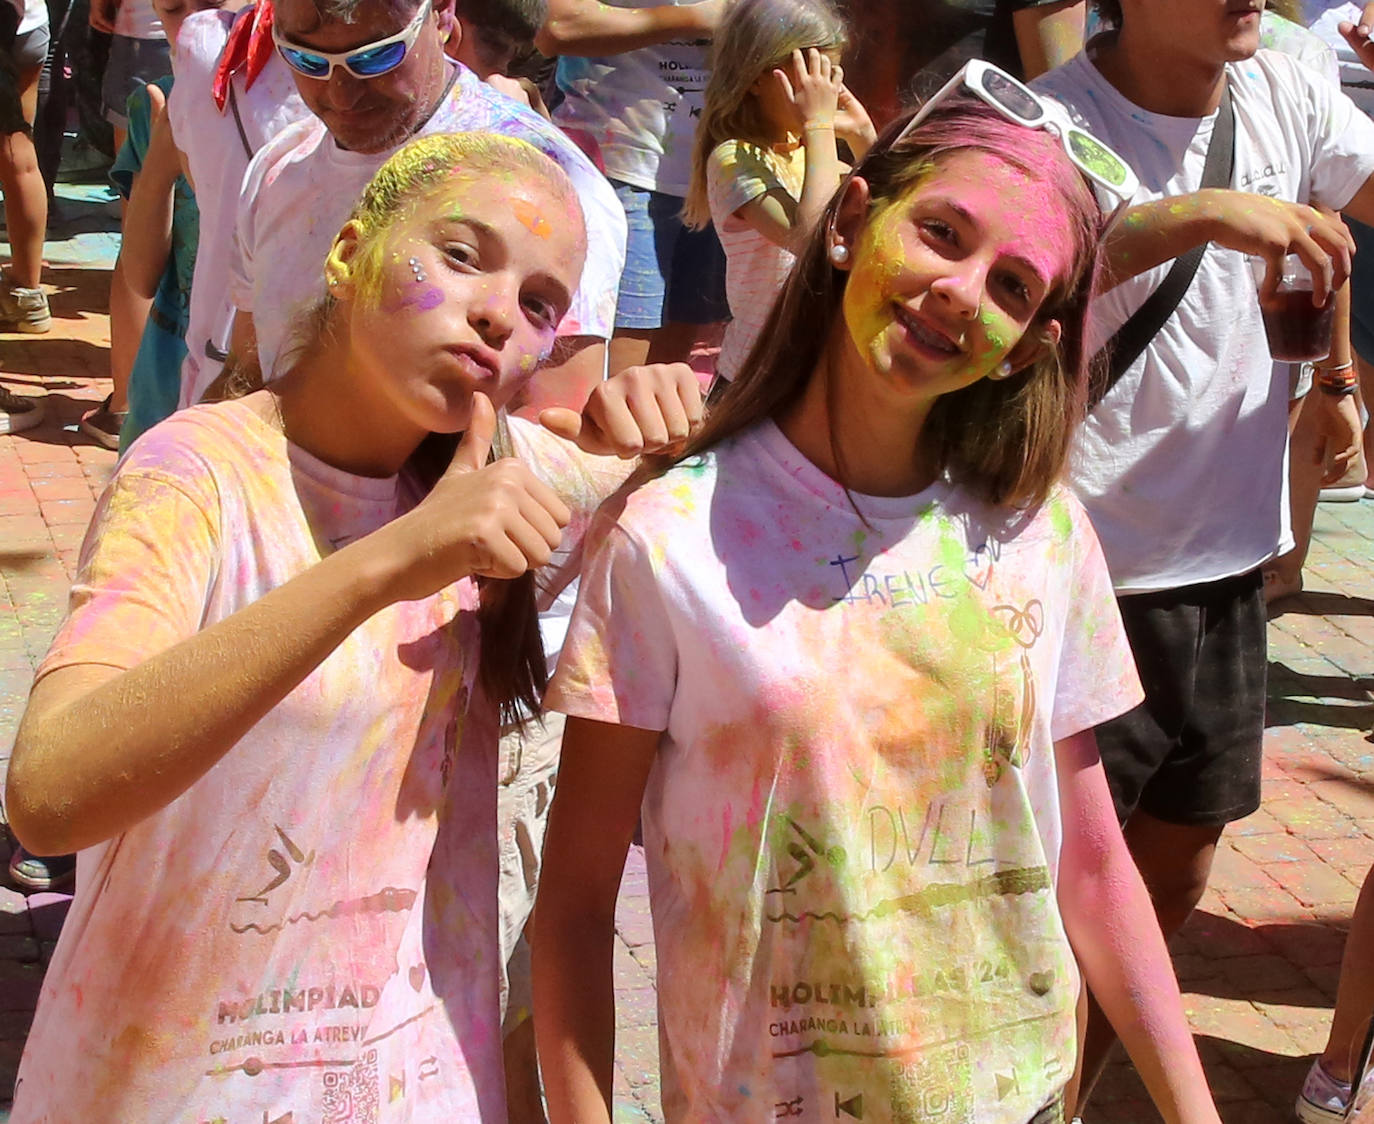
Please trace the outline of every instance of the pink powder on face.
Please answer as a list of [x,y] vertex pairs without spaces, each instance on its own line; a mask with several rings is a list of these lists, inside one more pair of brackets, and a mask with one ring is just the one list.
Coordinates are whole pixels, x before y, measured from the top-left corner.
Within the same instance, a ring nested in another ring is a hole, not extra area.
[[430,311],[442,304],[444,300],[443,291],[436,286],[431,285],[423,286],[417,282],[396,301],[382,306],[383,313],[390,315],[409,309],[419,312]]
[[[1063,200],[1050,186],[1054,177],[1043,152],[1037,153],[1034,147],[1027,149],[1024,162],[1037,170],[1032,172],[987,153],[971,152],[943,161],[941,167],[952,173],[950,182],[958,188],[960,200],[973,215],[996,215],[1006,228],[1007,239],[997,245],[997,252],[1014,254],[1024,258],[1051,284],[1066,274],[1073,264],[1072,220]],[[1008,197],[1015,197],[1017,206],[1008,206]]]

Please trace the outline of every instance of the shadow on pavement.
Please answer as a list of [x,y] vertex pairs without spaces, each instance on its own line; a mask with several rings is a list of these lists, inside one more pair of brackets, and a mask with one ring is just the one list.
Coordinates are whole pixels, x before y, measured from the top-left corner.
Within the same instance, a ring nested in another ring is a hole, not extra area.
[[[1296,670],[1279,661],[1270,661],[1268,669],[1268,701],[1266,711],[1266,727],[1286,726],[1302,724],[1338,729],[1368,731],[1374,726],[1374,703],[1371,699],[1374,679],[1338,674],[1319,674]],[[1364,600],[1351,598],[1335,598],[1344,601]]]
[[1289,614],[1312,615],[1353,615],[1374,616],[1374,599],[1350,596],[1343,594],[1321,591],[1306,591],[1299,595],[1285,599],[1278,603],[1270,619]]

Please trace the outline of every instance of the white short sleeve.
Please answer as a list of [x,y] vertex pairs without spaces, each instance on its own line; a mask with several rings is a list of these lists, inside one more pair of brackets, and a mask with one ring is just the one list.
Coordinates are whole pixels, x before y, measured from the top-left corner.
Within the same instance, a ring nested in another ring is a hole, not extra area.
[[788,191],[775,168],[757,147],[732,140],[721,143],[711,152],[707,167],[707,187],[709,203],[713,217],[718,225],[742,207],[774,190]]
[[232,250],[229,267],[229,302],[240,311],[252,313],[254,305],[255,268],[254,263],[255,237],[255,207],[268,169],[276,157],[277,145],[270,143],[256,153],[245,173],[236,210]]
[[1274,69],[1297,86],[1297,108],[1306,118],[1299,126],[1313,141],[1310,178],[1312,198],[1338,210],[1344,208],[1374,174],[1374,122],[1341,90],[1306,66],[1287,56],[1278,56]]
[[578,597],[558,666],[544,702],[547,708],[573,716],[655,731],[665,730],[675,694],[678,664],[675,640],[648,551],[602,510],[592,529]]
[[1067,575],[1068,587],[1074,591],[1067,605],[1051,723],[1051,737],[1056,742],[1123,714],[1138,704],[1144,696],[1101,547],[1087,515],[1078,502],[1065,495],[1050,502],[1063,504],[1074,524],[1072,573]]

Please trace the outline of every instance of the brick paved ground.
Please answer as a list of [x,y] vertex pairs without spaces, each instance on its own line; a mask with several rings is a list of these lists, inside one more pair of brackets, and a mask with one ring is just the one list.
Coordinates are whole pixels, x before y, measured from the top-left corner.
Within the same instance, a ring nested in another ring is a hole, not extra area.
[[[1173,948],[1211,1083],[1229,1124],[1264,1124],[1291,1119],[1289,1108],[1311,1055],[1322,1047],[1333,998],[1344,932],[1359,884],[1374,854],[1374,695],[1374,585],[1367,560],[1374,535],[1374,502],[1322,507],[1308,573],[1309,593],[1288,603],[1270,625],[1271,684],[1264,809],[1227,832],[1212,890]],[[0,336],[0,381],[20,393],[45,394],[50,419],[41,429],[0,440],[0,779],[4,771],[31,674],[63,612],[65,588],[93,499],[111,467],[113,455],[90,445],[74,429],[79,415],[105,395],[108,330],[105,315],[112,238],[90,193],[68,206],[78,235],[50,247],[54,333],[45,337]],[[658,1121],[654,997],[655,961],[641,853],[631,855],[622,894],[615,959],[619,1030],[615,1091],[617,1122]],[[23,896],[0,884],[0,1122],[45,963],[67,907],[64,895]],[[1119,1061],[1106,1074],[1089,1124],[1146,1124],[1157,1119],[1129,1065]]]

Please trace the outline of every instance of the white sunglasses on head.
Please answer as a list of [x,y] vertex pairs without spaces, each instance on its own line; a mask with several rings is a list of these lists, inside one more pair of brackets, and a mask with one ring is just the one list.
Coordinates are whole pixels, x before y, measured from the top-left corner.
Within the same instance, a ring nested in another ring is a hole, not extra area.
[[937,105],[959,89],[966,90],[1010,120],[1025,127],[1044,130],[1057,138],[1069,159],[1083,175],[1125,204],[1134,197],[1139,185],[1138,178],[1123,158],[1110,147],[1073,122],[1066,110],[1056,102],[1040,97],[1011,75],[991,64],[980,60],[970,60],[939,91],[926,101],[891,143],[893,148],[926,120]]

